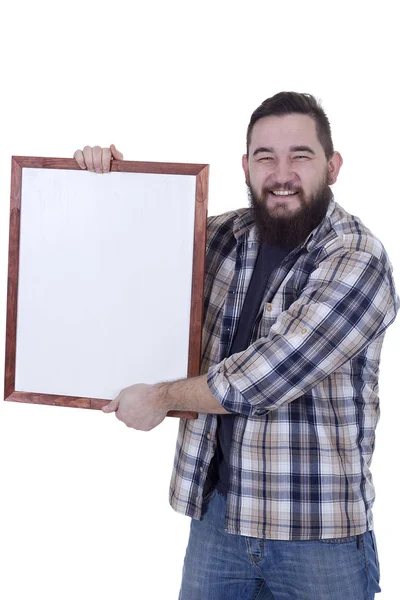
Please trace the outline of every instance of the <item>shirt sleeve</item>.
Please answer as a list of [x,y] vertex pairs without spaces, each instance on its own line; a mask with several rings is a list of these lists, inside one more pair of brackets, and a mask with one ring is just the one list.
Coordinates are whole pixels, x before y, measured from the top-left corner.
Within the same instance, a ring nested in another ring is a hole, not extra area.
[[376,256],[360,251],[353,251],[327,258],[312,272],[298,299],[286,310],[278,315],[267,336],[257,340],[244,351],[230,356],[208,370],[207,382],[211,392],[227,411],[252,416],[261,416],[303,395],[357,354],[385,331],[395,318],[399,308],[399,298],[396,293],[391,273]]

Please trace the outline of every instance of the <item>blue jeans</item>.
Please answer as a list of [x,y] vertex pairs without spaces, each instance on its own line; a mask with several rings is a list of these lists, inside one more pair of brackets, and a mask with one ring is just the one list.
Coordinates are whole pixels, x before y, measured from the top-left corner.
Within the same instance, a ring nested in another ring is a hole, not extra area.
[[201,521],[192,519],[189,540],[183,567],[183,576],[179,600],[373,600],[376,593],[381,591],[379,584],[379,564],[374,533],[370,530],[360,536],[314,541],[294,541],[266,540],[226,533],[224,529],[226,498],[214,489],[207,501],[204,516]]

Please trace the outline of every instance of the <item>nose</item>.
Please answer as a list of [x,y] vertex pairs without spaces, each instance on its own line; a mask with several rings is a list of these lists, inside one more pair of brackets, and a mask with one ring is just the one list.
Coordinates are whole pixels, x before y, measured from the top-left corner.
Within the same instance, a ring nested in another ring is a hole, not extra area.
[[291,161],[287,161],[283,159],[275,161],[275,166],[273,174],[275,179],[276,179],[276,183],[283,185],[290,183],[294,184],[296,179],[296,175],[293,169],[293,165],[292,165]]

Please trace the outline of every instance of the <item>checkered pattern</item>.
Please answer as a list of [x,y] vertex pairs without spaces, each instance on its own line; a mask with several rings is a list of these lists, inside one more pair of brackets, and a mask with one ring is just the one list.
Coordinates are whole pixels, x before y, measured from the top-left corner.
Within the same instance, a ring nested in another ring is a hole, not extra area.
[[[226,530],[231,533],[267,539],[304,540],[353,536],[373,528],[372,506],[375,497],[370,467],[375,441],[375,430],[379,417],[378,376],[381,349],[386,329],[394,320],[400,305],[394,286],[391,263],[382,244],[358,218],[347,213],[332,197],[325,218],[300,246],[289,253],[271,275],[253,331],[252,342],[245,351],[226,356],[235,332],[258,252],[251,209],[242,209],[209,218],[205,291],[205,313],[203,333],[202,373],[207,373],[210,390],[227,411],[235,414],[230,461],[230,486],[227,499]],[[203,491],[208,468],[216,446],[217,415],[200,414],[198,420],[180,420],[170,492],[170,503],[175,510],[196,519],[201,518]]]

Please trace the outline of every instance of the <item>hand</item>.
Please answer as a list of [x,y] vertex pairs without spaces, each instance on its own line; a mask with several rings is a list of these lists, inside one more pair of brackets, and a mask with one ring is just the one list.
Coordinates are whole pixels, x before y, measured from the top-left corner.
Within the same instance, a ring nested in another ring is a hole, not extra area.
[[111,144],[110,148],[102,148],[99,146],[89,147],[91,146],[85,146],[83,151],[78,149],[74,154],[74,157],[81,169],[86,169],[93,172],[100,173],[106,173],[110,171],[112,159],[122,160],[124,155],[115,148],[115,145]]
[[169,409],[163,406],[158,385],[137,384],[122,390],[118,396],[107,405],[102,408],[103,412],[115,412],[117,418],[122,421],[129,427],[139,430],[148,431],[154,428],[162,422],[166,416]]

